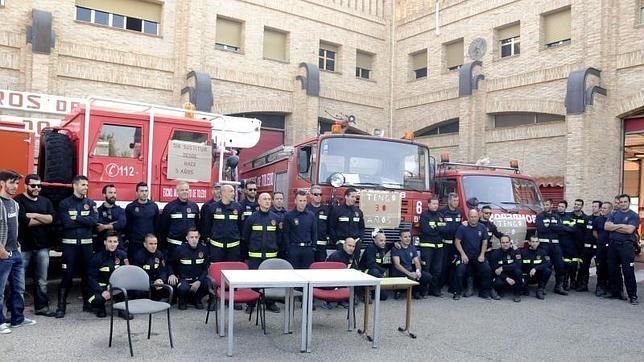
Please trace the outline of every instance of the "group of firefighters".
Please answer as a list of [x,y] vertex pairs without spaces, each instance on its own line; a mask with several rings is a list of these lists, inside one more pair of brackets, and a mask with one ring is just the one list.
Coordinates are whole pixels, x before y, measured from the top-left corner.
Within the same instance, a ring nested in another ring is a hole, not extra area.
[[[121,265],[136,264],[149,274],[154,299],[164,298],[164,283],[173,286],[178,298],[178,309],[186,309],[189,301],[199,310],[212,285],[207,271],[210,263],[226,261],[246,261],[250,269],[257,269],[264,260],[279,257],[287,260],[297,269],[306,269],[315,261],[337,261],[377,277],[403,276],[420,282],[413,292],[414,298],[440,297],[445,284],[455,300],[473,295],[477,275],[480,298],[500,299],[506,289],[512,291],[514,302],[521,302],[521,295],[528,295],[528,285],[537,284],[536,298],[544,299],[546,285],[554,268],[554,292],[566,296],[569,290],[588,291],[589,269],[593,256],[597,267],[596,296],[625,299],[622,289],[624,282],[631,304],[638,304],[633,266],[634,257],[632,244],[639,226],[639,215],[629,210],[630,200],[626,194],[615,198],[618,208],[613,211],[611,202],[592,201],[592,215],[583,214],[583,200],[575,200],[573,212],[567,212],[567,201],[560,201],[555,212],[551,200],[544,201],[544,211],[537,216],[537,233],[524,243],[499,232],[490,218],[492,211],[489,206],[461,211],[457,194],[449,194],[447,206],[440,211],[438,198],[431,198],[419,221],[419,243],[413,245],[410,230],[401,230],[399,241],[387,243],[386,235],[377,229],[372,233],[373,241],[363,252],[361,239],[365,229],[364,216],[356,204],[357,189],[347,188],[339,205],[333,206],[322,203],[322,189],[316,185],[296,193],[292,211],[284,208],[284,195],[280,192],[258,194],[255,181],[245,182],[240,203],[235,186],[228,184],[213,184],[213,198],[201,207],[189,199],[190,184],[179,181],[176,186],[177,199],[168,203],[161,212],[155,202],[148,198],[148,184],[136,184],[137,199],[122,208],[116,202],[117,191],[114,185],[106,185],[102,191],[104,202],[99,206],[87,196],[89,181],[84,175],[73,178],[73,195],[61,201],[57,211],[47,223],[30,221],[42,219],[42,214],[21,207],[19,241],[24,245],[38,243],[34,238],[48,237],[47,233],[34,233],[32,227],[45,227],[57,218],[62,225],[62,260],[63,276],[58,291],[58,303],[55,311],[48,309],[46,286],[43,297],[41,281],[35,282],[36,314],[61,318],[65,317],[68,293],[76,272],[82,275],[83,308],[105,318],[105,303],[112,297],[108,287],[110,274]],[[42,187],[36,174],[25,177],[27,199],[34,200]],[[327,245],[337,245],[337,250],[327,257]],[[501,240],[498,248],[492,248],[492,236]],[[279,306],[268,304],[269,311],[279,312]],[[391,260],[391,268],[386,261],[388,253]]]

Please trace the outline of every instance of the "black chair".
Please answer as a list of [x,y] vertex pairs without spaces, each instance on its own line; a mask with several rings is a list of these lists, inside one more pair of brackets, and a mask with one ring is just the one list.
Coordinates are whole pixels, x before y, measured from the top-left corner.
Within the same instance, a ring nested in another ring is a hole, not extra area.
[[[171,349],[173,346],[170,313],[171,304],[163,302],[150,300],[151,288],[148,275],[141,267],[130,265],[124,265],[115,270],[110,277],[109,281],[111,297],[112,301],[110,311],[110,327],[109,348],[112,345],[114,309],[124,311],[126,315],[133,314],[149,314],[147,338],[150,340],[152,320],[152,314],[164,311],[167,311],[168,330]],[[130,300],[128,297],[128,290],[133,291],[140,291],[147,292],[149,298],[135,299]],[[133,357],[133,353],[130,324],[130,320],[126,319],[129,347],[131,356]],[[172,287],[166,284],[162,286],[169,291],[169,300],[172,300],[173,292]],[[122,295],[125,301],[114,303],[114,296]]]

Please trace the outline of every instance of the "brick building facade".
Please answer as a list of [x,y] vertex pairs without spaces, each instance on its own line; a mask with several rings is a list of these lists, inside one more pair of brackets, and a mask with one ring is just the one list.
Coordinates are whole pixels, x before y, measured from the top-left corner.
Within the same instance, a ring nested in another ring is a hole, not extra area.
[[[186,75],[193,70],[207,75],[212,81],[213,113],[266,115],[285,142],[290,144],[321,131],[333,116],[355,115],[355,129],[369,133],[376,127],[384,130],[386,136],[401,137],[405,130],[416,131],[417,140],[430,146],[435,156],[447,150],[453,160],[474,161],[485,157],[500,165],[517,158],[523,170],[541,179],[544,184],[565,186],[566,198],[606,199],[623,189],[624,120],[644,115],[644,0],[439,0],[345,0],[116,0],[108,2],[93,0],[0,0],[0,89],[36,92],[71,97],[98,95],[175,106],[186,102],[181,90],[193,83]],[[40,37],[27,44],[28,26],[38,30],[33,9],[51,14],[52,47],[43,51]],[[591,103],[582,91],[596,86]],[[592,70],[583,78],[586,68],[600,69],[599,77]],[[575,84],[570,74],[583,76]],[[313,86],[319,78],[319,92]]]

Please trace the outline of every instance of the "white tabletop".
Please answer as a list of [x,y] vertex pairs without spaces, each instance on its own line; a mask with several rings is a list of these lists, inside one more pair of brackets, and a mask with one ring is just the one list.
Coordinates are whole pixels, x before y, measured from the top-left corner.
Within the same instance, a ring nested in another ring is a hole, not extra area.
[[380,284],[380,279],[354,269],[297,269],[295,272],[308,282],[317,286],[353,286],[376,285]]
[[236,287],[249,287],[253,286],[272,287],[299,286],[304,286],[309,282],[293,270],[222,270],[222,275],[228,282]]

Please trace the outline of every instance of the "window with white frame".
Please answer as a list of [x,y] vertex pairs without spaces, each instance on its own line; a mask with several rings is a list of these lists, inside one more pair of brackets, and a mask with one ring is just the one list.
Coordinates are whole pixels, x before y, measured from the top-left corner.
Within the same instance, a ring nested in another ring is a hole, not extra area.
[[546,48],[550,48],[568,44],[571,42],[571,9],[569,7],[562,10],[543,15],[543,24],[544,44]]
[[357,49],[356,56],[356,77],[366,79],[370,79],[372,75],[371,73],[373,68],[373,61],[374,55],[369,53],[363,52]]
[[109,1],[93,0],[76,0],[76,20],[106,26],[154,35],[159,35],[162,12],[162,4],[156,3],[138,0],[113,0]]
[[216,22],[215,47],[217,49],[238,52],[242,49],[242,22],[218,16]]
[[328,71],[335,72],[337,68],[338,54],[338,46],[328,43],[320,42],[319,55],[319,69]]
[[499,42],[500,58],[508,57],[518,55],[520,54],[520,26],[518,23],[513,25],[501,28],[497,30],[497,38]]

